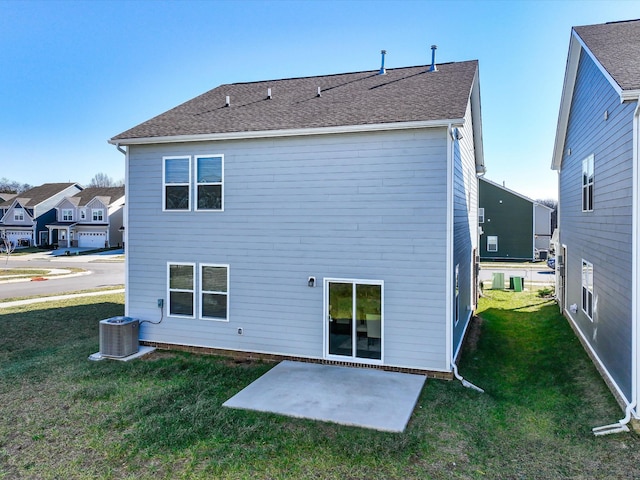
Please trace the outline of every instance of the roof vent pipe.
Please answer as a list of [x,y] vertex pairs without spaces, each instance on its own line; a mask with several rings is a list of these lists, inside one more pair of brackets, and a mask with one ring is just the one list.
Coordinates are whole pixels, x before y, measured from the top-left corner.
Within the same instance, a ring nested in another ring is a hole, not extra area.
[[429,69],[430,72],[438,71],[436,66],[435,59],[435,54],[437,47],[437,45],[432,45],[431,48],[432,54],[432,58],[431,65]]
[[272,99],[272,93],[271,88],[268,88],[267,94],[267,98],[270,99]]
[[224,106],[229,107],[230,105],[230,96],[226,96],[226,105]]
[[317,89],[317,97],[321,97],[321,87],[318,86]]
[[381,57],[382,55],[381,62],[381,67],[379,71],[379,75],[383,75],[387,73],[386,72],[384,65],[385,60],[386,50],[381,50]]

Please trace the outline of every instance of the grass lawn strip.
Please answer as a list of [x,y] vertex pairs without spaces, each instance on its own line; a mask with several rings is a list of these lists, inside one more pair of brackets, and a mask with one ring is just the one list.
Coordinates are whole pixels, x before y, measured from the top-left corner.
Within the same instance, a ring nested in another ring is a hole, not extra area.
[[79,268],[68,267],[62,268],[52,268],[48,269],[40,268],[35,268],[31,269],[27,268],[4,268],[0,267],[0,281],[5,280],[13,280],[29,278],[53,278],[61,276],[65,276],[71,274],[83,273],[86,270]]
[[521,478],[630,478],[640,461],[640,444],[635,433],[595,438],[589,428],[619,419],[623,415],[554,303],[528,292],[487,291],[480,305],[481,320],[474,321],[461,360],[461,374],[487,391],[485,395],[465,388],[458,382],[428,380],[405,433],[393,434],[256,412],[220,408],[222,403],[271,368],[273,364],[257,362],[237,363],[229,359],[162,351],[133,362],[88,362],[87,356],[98,349],[98,320],[123,314],[123,294],[83,298],[6,309],[0,312],[0,417],[11,421],[0,422],[0,478],[147,479],[199,478],[234,479],[430,479]]

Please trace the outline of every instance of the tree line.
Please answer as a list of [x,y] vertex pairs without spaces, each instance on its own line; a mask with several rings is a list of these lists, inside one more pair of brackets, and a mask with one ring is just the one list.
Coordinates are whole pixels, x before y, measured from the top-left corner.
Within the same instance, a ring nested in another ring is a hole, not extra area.
[[[0,179],[0,193],[4,193],[19,194],[35,187],[27,183],[22,183],[8,179],[5,176]],[[104,173],[96,173],[91,180],[87,187],[113,187],[124,186],[124,180],[115,181],[108,175]]]

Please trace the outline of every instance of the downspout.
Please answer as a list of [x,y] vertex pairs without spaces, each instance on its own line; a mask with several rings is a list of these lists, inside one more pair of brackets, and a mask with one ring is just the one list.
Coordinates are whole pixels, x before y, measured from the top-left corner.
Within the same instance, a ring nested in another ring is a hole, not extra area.
[[119,143],[115,143],[117,144],[115,145],[118,150],[119,151],[126,156],[127,154],[126,150],[125,150],[121,147]]
[[640,249],[638,243],[640,239],[639,230],[640,223],[638,217],[640,213],[639,202],[639,178],[638,165],[640,150],[640,98],[639,96],[633,118],[633,172],[632,223],[632,335],[631,367],[632,372],[631,401],[625,409],[625,417],[616,423],[599,427],[593,427],[592,432],[597,436],[630,431],[627,425],[631,420],[632,412],[638,404],[638,390],[639,386],[638,377],[638,336],[640,331],[638,324],[640,317],[638,313],[640,302],[638,296],[640,284],[640,256]]

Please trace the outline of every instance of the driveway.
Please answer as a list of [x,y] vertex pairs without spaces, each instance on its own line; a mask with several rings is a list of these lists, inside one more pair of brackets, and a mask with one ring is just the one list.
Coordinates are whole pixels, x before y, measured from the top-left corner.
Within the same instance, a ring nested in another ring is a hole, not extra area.
[[53,269],[64,268],[79,268],[85,271],[83,275],[57,278],[53,278],[45,281],[28,281],[12,283],[3,283],[0,289],[0,299],[32,296],[61,294],[68,292],[123,285],[125,276],[124,262],[118,254],[101,254],[81,256],[68,256],[54,257],[46,253],[17,256],[11,256],[6,263],[6,256],[0,256],[0,267],[19,268]]

